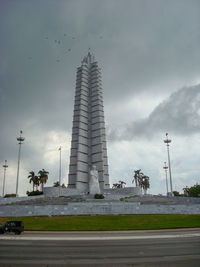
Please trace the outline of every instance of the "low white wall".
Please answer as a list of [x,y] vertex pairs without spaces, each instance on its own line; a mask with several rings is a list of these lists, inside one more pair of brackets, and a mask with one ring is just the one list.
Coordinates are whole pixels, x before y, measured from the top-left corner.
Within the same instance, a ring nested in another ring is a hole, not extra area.
[[23,201],[35,199],[42,198],[44,198],[44,195],[39,195],[37,196],[18,197],[14,197],[4,198],[0,198],[0,205],[4,205],[18,202]]
[[[118,199],[121,197],[123,197],[133,195],[138,195],[138,196],[142,195],[142,191],[140,187],[124,187],[126,188],[110,189],[105,189],[102,191],[102,195],[103,193],[107,199]],[[52,197],[63,196],[84,195],[88,193],[86,192],[80,192],[79,190],[70,188],[48,187],[44,187],[43,194],[44,192],[44,196]]]
[[104,189],[102,193],[108,194],[117,195],[129,196],[138,195],[138,196],[142,195],[142,189],[139,187],[127,187],[123,188],[109,189]]
[[49,197],[67,196],[80,195],[84,194],[80,192],[76,189],[69,188],[55,187],[44,187],[43,192],[44,196]]
[[68,215],[100,215],[137,214],[200,214],[200,204],[184,205],[158,205],[156,204],[142,205],[138,202],[133,203],[121,202],[90,202],[88,203],[82,202],[78,203],[68,203],[68,205],[44,205],[46,206],[26,205],[21,206],[19,205],[13,205],[5,206],[7,205],[0,206],[0,216],[3,217],[33,216],[45,216]]

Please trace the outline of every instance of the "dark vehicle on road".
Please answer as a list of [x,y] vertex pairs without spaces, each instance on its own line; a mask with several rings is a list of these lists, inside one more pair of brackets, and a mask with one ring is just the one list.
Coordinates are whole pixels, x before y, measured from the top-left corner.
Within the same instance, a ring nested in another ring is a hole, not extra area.
[[24,231],[24,225],[22,221],[8,221],[4,224],[6,225],[1,225],[0,228],[0,234],[3,234],[9,232],[14,232],[14,233],[19,235],[20,234]]

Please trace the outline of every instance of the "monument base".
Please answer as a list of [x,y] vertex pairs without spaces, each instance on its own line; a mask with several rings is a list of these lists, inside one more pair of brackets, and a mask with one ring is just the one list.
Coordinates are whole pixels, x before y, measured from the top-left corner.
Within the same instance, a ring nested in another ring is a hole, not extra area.
[[[104,198],[113,199],[118,199],[118,198],[126,196],[126,197],[131,196],[140,196],[142,195],[142,191],[140,187],[128,187],[124,188],[110,189],[105,189],[101,190],[101,194],[102,194],[106,197]],[[87,192],[83,192],[75,188],[49,187],[44,187],[43,194],[44,192],[44,196],[50,197],[69,196],[73,196],[78,195],[83,196],[88,195],[88,190]]]

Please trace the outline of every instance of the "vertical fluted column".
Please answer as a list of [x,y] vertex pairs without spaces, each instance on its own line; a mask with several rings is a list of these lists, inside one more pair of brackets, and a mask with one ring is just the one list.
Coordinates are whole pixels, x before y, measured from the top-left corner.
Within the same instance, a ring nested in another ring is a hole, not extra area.
[[69,179],[68,188],[76,188],[82,191],[87,190],[88,184],[88,100],[89,102],[88,95],[89,95],[88,82],[89,77],[88,74],[88,68],[86,64],[83,64],[81,68],[78,68],[77,72],[76,87],[75,101],[74,108],[73,125],[72,132],[72,138],[71,151],[69,173]]
[[91,96],[90,100],[91,104],[91,141],[92,139],[91,146],[91,159],[92,165],[96,165],[97,169],[99,173],[99,180],[101,189],[109,187],[109,182],[107,157],[106,140],[105,127],[104,116],[103,97],[101,79],[101,75],[100,70],[96,62],[94,62],[91,67],[90,74],[90,84]]

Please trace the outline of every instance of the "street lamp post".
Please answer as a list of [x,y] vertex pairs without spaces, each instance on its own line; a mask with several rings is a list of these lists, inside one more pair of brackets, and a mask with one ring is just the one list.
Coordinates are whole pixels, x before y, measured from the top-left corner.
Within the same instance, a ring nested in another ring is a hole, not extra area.
[[16,188],[16,198],[18,195],[18,190],[19,176],[20,161],[21,147],[21,145],[25,139],[25,138],[21,136],[22,132],[23,133],[21,129],[20,131],[20,136],[18,137],[17,138],[18,143],[19,141],[18,145],[19,144],[18,159],[17,175]]
[[169,140],[168,137],[168,133],[166,133],[166,139],[164,140],[164,144],[165,142],[167,147],[168,161],[169,170],[170,184],[170,190],[171,192],[170,193],[172,197],[173,195],[172,180],[171,169],[170,157],[169,150],[169,145],[171,142],[170,138]]
[[7,160],[5,160],[5,164],[3,165],[4,169],[4,175],[3,184],[3,188],[2,197],[4,197],[5,184],[6,174],[6,170],[8,166],[7,164]]
[[59,197],[61,194],[61,147],[60,145],[59,152],[60,150],[60,154],[59,167]]
[[168,197],[168,191],[169,193],[168,189],[168,185],[167,172],[168,166],[166,166],[166,162],[164,162],[164,166],[163,169],[165,170],[166,178],[166,183],[167,195]]

